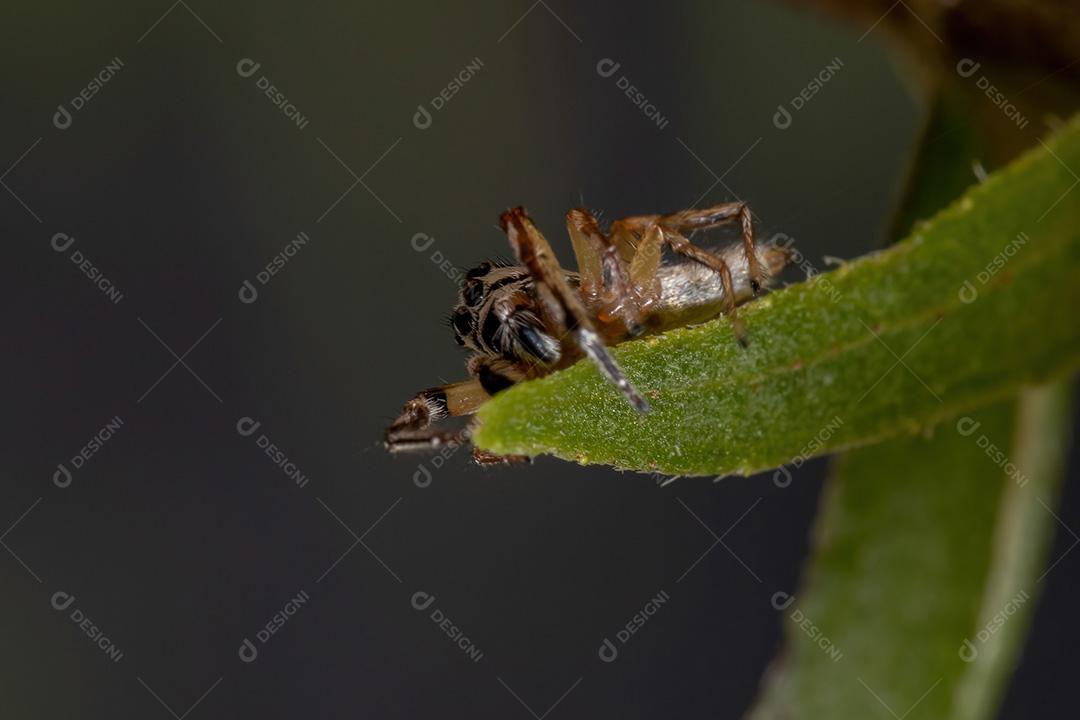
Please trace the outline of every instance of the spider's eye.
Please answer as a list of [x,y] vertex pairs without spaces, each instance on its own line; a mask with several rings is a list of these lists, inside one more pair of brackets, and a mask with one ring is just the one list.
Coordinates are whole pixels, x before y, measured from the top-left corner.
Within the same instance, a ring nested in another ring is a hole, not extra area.
[[466,278],[469,279],[480,277],[487,274],[491,269],[491,264],[488,262],[482,262],[481,264],[467,272]]
[[464,301],[467,306],[473,307],[480,303],[483,298],[483,283],[476,279],[467,281],[464,287],[462,295]]
[[462,337],[469,335],[472,330],[472,314],[464,308],[460,308],[455,314],[453,318],[453,325],[458,335]]

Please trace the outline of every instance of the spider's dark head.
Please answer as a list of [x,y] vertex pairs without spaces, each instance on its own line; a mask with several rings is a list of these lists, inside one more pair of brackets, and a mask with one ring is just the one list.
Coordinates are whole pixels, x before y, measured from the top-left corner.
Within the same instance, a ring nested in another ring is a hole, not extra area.
[[459,301],[449,319],[457,342],[473,351],[489,356],[547,364],[557,362],[561,355],[559,342],[548,333],[537,310],[532,292],[532,282],[526,270],[516,266],[504,266],[485,262],[466,273],[459,296]]

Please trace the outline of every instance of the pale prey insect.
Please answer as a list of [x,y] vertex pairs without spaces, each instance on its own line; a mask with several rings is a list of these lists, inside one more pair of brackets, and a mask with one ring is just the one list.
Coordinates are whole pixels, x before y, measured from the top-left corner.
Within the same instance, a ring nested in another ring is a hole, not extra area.
[[[467,442],[468,430],[441,430],[432,424],[451,416],[471,415],[493,395],[518,382],[552,373],[586,356],[640,413],[650,407],[609,353],[608,347],[632,338],[702,322],[725,312],[731,320],[736,339],[745,347],[745,334],[735,308],[755,297],[789,261],[787,249],[754,242],[752,216],[745,203],[737,202],[663,215],[633,216],[614,221],[606,234],[588,210],[574,208],[566,216],[579,271],[562,269],[551,247],[521,206],[507,211],[500,218],[518,265],[484,263],[467,272],[451,322],[457,342],[474,353],[466,363],[471,379],[424,390],[410,400],[385,432],[385,447],[392,452],[428,449]],[[703,249],[684,235],[736,223],[742,241],[718,250]],[[524,459],[498,457],[474,450],[478,463]],[[677,257],[671,262],[662,261],[665,246]]]

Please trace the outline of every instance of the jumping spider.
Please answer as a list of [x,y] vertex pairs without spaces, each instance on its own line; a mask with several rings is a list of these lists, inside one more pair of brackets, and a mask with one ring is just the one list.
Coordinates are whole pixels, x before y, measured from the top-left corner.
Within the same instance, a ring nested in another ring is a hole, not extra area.
[[[521,206],[502,213],[500,220],[519,265],[484,263],[467,272],[451,322],[457,342],[474,353],[467,364],[471,379],[424,390],[406,403],[402,411],[385,432],[385,446],[391,453],[467,443],[469,431],[440,431],[431,424],[451,416],[470,415],[495,394],[520,381],[547,375],[587,356],[640,413],[650,408],[609,353],[608,347],[642,335],[703,322],[725,312],[730,317],[737,340],[745,347],[745,334],[735,307],[754,298],[789,261],[789,251],[776,246],[755,244],[750,210],[742,201],[664,215],[633,216],[614,221],[605,235],[588,209],[572,209],[566,217],[579,272],[562,269],[549,244]],[[738,222],[742,242],[714,251],[698,247],[683,235]],[[527,459],[499,457],[474,449],[478,463]],[[665,245],[684,262],[662,263],[662,252]]]

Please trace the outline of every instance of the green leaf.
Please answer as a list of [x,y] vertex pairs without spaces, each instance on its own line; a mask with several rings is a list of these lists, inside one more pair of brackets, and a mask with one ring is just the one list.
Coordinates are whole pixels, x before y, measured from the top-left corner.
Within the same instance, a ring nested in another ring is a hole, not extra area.
[[1067,314],[1080,300],[1080,192],[1074,193],[1080,161],[1080,119],[1075,119],[1052,139],[993,175],[889,250],[860,258],[834,271],[772,293],[739,309],[749,333],[749,349],[739,349],[726,319],[621,345],[614,354],[636,386],[650,398],[653,411],[640,416],[586,363],[507,390],[481,408],[473,440],[480,447],[499,454],[551,454],[581,462],[681,475],[750,473],[842,448],[856,447],[919,428],[1013,395],[1020,389],[1070,372],[1080,364],[1080,324]]
[[789,646],[782,662],[767,678],[764,697],[750,717],[754,719],[835,717],[978,720],[992,715],[1025,635],[1047,565],[1043,559],[1050,532],[1056,524],[1052,511],[1068,445],[1071,410],[1066,387],[1050,386],[1022,393],[1020,402],[1006,401],[935,427],[932,437],[913,436],[846,453],[834,470],[815,533],[815,559],[806,586],[783,610]]
[[[813,713],[837,717],[888,712],[867,705],[872,695],[909,701],[928,692],[909,715],[964,720],[982,720],[994,715],[1021,649],[1045,560],[1046,541],[1057,522],[1052,510],[1069,446],[1071,382],[1021,392],[1017,398],[978,412],[980,427],[965,419],[961,427],[971,435],[959,436],[951,423],[917,442],[903,436],[834,457],[807,586],[800,589],[798,602],[785,609],[786,648],[750,718],[754,720],[807,717]],[[897,226],[906,229],[939,209],[971,182],[967,166],[973,157],[998,162],[1018,152],[993,138],[993,124],[966,99],[967,84],[947,81],[939,87]],[[807,648],[813,642],[800,624],[811,607],[824,611],[828,637],[875,637],[874,647],[858,643],[841,670],[830,655]],[[898,558],[898,548],[930,558],[933,578],[903,562],[843,564],[840,557]],[[885,593],[873,609],[852,607],[867,591],[851,593],[854,587],[873,587]],[[1007,469],[1016,457],[1020,470],[1002,479],[993,457],[1000,448]],[[846,518],[871,506],[880,523],[853,523]],[[849,613],[828,613],[839,593]],[[956,492],[962,493],[963,514],[955,513]],[[923,509],[909,522],[895,516],[910,514],[913,507]],[[955,659],[946,650],[963,636]],[[1009,427],[1010,438],[988,439]],[[920,618],[917,623],[892,620],[896,618]],[[885,519],[882,508],[899,510]],[[965,436],[980,452],[958,440]],[[911,584],[925,589],[913,594]]]

